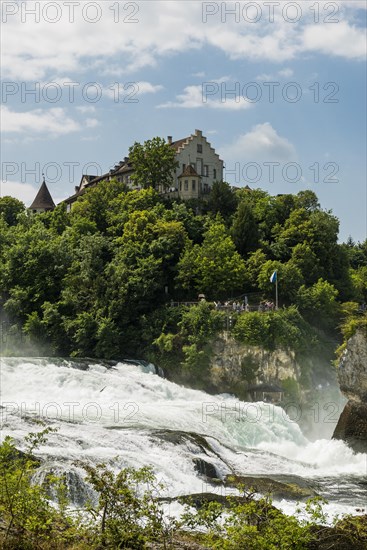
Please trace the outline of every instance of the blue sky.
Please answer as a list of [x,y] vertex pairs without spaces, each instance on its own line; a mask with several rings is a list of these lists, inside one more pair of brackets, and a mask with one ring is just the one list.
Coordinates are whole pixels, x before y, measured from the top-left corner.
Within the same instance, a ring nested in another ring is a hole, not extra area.
[[310,188],[316,192],[323,208],[332,210],[340,220],[340,239],[344,240],[350,235],[357,241],[366,238],[366,35],[365,31],[366,5],[363,1],[303,2],[200,2],[196,1],[88,2],[45,1],[41,2],[2,1],[1,65],[2,195],[11,194],[28,204],[33,200],[45,172],[50,191],[56,202],[72,194],[83,173],[105,172],[126,155],[131,144],[157,136],[179,139],[200,129],[226,162],[225,179],[236,186],[262,187],[272,193],[288,193]]

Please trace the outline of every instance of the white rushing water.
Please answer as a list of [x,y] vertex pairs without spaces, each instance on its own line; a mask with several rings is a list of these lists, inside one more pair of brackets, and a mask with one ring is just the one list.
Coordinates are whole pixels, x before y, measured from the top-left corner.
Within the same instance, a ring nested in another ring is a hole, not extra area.
[[[219,492],[210,482],[196,471],[193,459],[201,459],[213,465],[221,478],[230,473],[246,475],[298,476],[314,485],[318,492],[330,499],[329,511],[353,512],[367,504],[365,477],[367,470],[367,454],[355,453],[340,441],[322,439],[311,442],[304,437],[298,425],[290,420],[283,409],[266,403],[245,403],[228,396],[212,396],[202,392],[182,387],[152,373],[152,368],[120,363],[112,368],[92,363],[80,370],[77,362],[40,359],[6,359],[1,360],[1,436],[12,435],[21,448],[24,436],[31,431],[37,431],[33,420],[39,419],[58,430],[37,453],[43,460],[43,470],[70,471],[71,484],[78,485],[74,492],[75,501],[83,498],[79,472],[72,462],[80,459],[107,463],[114,468],[151,465],[160,481],[166,485],[163,496],[174,496],[203,492]],[[285,511],[292,512],[294,505],[286,501],[279,503]],[[188,434],[203,435],[210,447],[200,444],[202,440]]]

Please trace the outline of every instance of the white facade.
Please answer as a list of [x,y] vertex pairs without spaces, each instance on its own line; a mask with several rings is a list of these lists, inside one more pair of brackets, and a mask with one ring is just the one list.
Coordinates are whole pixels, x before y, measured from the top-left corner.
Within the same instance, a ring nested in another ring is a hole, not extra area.
[[[195,130],[195,133],[186,138],[175,141],[169,136],[167,141],[175,149],[175,158],[178,163],[178,168],[172,173],[172,183],[168,192],[166,189],[158,189],[162,194],[171,193],[172,197],[177,196],[185,199],[198,198],[209,193],[214,181],[223,181],[223,162],[212,146],[202,134],[202,130]],[[139,189],[132,181],[131,176],[134,170],[127,157],[106,174],[97,177],[89,175],[83,175],[80,184],[75,189],[75,194],[64,201],[67,203],[67,210],[70,211],[72,206],[79,196],[85,189],[98,184],[101,180],[110,180],[115,177],[118,181],[126,183],[130,189]],[[194,179],[186,180],[181,178],[181,190],[179,177],[190,164],[196,172]],[[187,184],[188,189],[184,188]]]
[[202,193],[205,194],[209,192],[214,181],[219,181],[223,180],[223,162],[208,141],[202,134],[202,130],[195,130],[195,134],[190,135],[186,140],[180,140],[177,142],[172,142],[170,137],[168,140],[176,149],[176,159],[179,165],[175,172],[173,180],[173,187],[179,190],[179,185],[178,178],[182,173],[187,165],[191,164],[201,178],[202,188]]

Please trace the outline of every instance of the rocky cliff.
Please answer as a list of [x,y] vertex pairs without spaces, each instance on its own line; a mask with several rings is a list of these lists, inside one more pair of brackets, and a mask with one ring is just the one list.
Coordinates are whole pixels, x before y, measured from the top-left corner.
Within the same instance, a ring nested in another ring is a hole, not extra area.
[[278,385],[282,382],[291,380],[298,381],[301,375],[300,367],[296,361],[294,352],[281,350],[268,351],[260,347],[246,345],[238,342],[227,333],[223,333],[213,344],[210,365],[210,374],[211,382],[215,387],[222,388],[222,391],[234,392],[241,397],[249,397],[247,389],[249,385],[265,383]]
[[365,328],[360,328],[356,332],[347,342],[347,346],[340,360],[338,376],[341,391],[348,398],[348,402],[345,407],[340,417],[332,438],[344,440],[351,448],[357,452],[367,452],[367,333]]
[[233,393],[244,400],[251,400],[249,387],[262,384],[280,386],[288,397],[293,401],[304,403],[310,400],[320,400],[319,392],[328,392],[333,388],[339,392],[335,371],[331,366],[331,359],[334,347],[330,347],[330,356],[320,357],[318,353],[310,354],[301,358],[296,356],[293,350],[277,349],[270,351],[258,346],[253,346],[241,343],[234,339],[230,333],[223,331],[212,344],[209,371],[210,384],[216,391]]

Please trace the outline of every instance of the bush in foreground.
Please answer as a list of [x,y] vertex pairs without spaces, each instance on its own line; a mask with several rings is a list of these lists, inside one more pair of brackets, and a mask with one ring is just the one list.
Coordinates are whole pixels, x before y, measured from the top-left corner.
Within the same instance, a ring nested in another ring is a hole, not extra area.
[[[87,463],[78,463],[86,472],[86,480],[97,493],[96,503],[87,505],[82,516],[68,507],[66,488],[61,478],[50,476],[42,486],[31,481],[40,462],[34,457],[34,451],[46,441],[46,436],[54,430],[48,428],[38,433],[31,433],[25,438],[26,448],[24,452],[18,451],[11,437],[6,437],[0,447],[0,547],[7,550],[90,550],[126,548],[131,550],[158,549],[166,550],[183,548],[233,550],[304,550],[345,549],[364,550],[367,546],[367,516],[357,517],[347,516],[330,527],[325,526],[326,518],[322,509],[323,501],[319,496],[309,500],[302,512],[306,514],[304,519],[286,515],[272,505],[270,497],[254,498],[254,492],[239,485],[243,497],[227,497],[220,501],[202,502],[198,509],[188,505],[179,522],[164,518],[158,491],[162,488],[157,482],[151,468],[145,467],[140,469],[126,468],[115,474],[104,464],[93,466]],[[52,487],[56,502],[51,503],[49,495]]]

